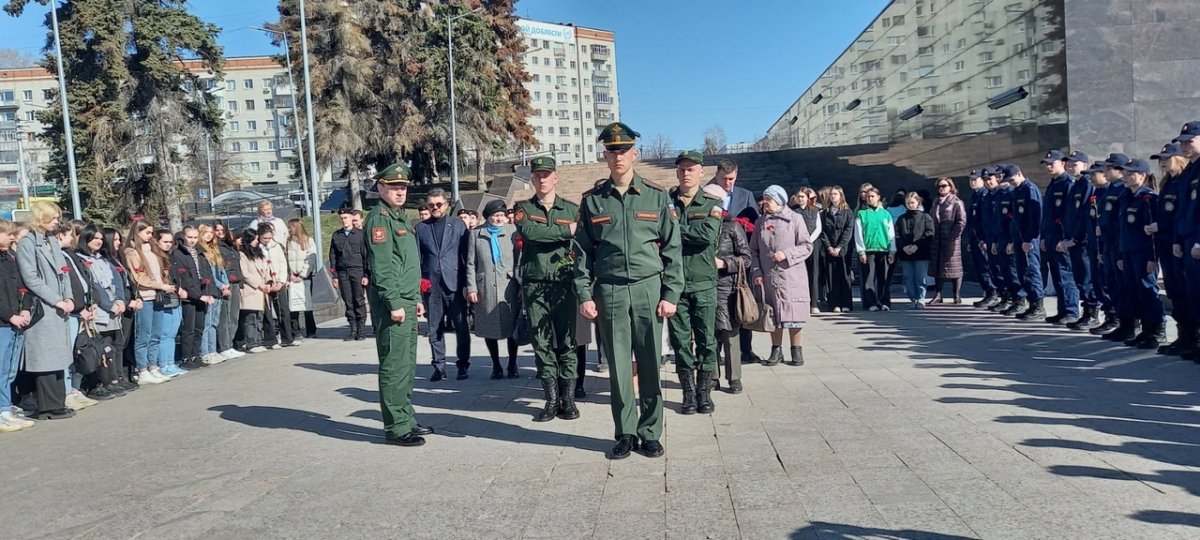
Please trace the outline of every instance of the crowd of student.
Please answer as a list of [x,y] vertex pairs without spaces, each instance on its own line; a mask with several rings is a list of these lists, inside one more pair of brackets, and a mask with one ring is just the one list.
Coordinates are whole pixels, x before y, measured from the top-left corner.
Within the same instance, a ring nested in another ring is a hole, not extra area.
[[78,220],[62,221],[61,210],[53,203],[32,203],[28,222],[22,226],[0,219],[0,433],[32,427],[35,420],[71,418],[77,410],[124,395],[144,384],[160,384],[199,369],[249,354],[301,344],[301,337],[315,336],[311,291],[313,271],[319,267],[317,250],[299,219],[282,222],[267,202],[259,206],[259,217],[242,230],[233,230],[220,221],[170,231],[143,221],[132,222],[127,233]]

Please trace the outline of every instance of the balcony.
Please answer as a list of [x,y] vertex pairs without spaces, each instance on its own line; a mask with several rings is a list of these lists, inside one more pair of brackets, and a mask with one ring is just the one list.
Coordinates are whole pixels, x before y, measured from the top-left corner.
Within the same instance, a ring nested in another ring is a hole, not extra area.
[[294,91],[290,84],[277,84],[273,88],[273,92],[274,96],[292,96],[294,93]]
[[604,60],[608,59],[611,55],[611,51],[608,47],[602,46],[593,45],[590,49],[591,49],[591,57],[595,60]]
[[561,46],[556,46],[552,48],[553,55],[556,57],[566,57],[566,48]]
[[15,99],[0,99],[0,109],[18,108],[20,106],[20,102]]
[[615,115],[610,112],[597,112],[595,115],[595,122],[597,126],[604,126],[615,121]]
[[602,88],[607,89],[612,87],[611,79],[609,77],[600,75],[593,75],[592,79],[592,83],[593,87],[598,88]]

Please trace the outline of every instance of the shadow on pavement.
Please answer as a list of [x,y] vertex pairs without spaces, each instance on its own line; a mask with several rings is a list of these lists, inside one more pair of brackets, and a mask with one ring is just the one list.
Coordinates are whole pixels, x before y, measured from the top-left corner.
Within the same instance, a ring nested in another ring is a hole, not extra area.
[[797,530],[790,535],[792,540],[825,539],[854,539],[865,538],[893,540],[971,540],[971,537],[960,536],[908,529],[902,530],[892,530],[822,522],[812,522],[807,526]]
[[332,420],[329,416],[308,411],[277,407],[261,406],[241,406],[229,404],[211,407],[207,410],[219,412],[222,419],[253,427],[268,429],[284,429],[307,432],[319,436],[354,442],[383,442],[384,438],[381,430],[366,428],[362,426]]
[[[418,415],[419,422],[436,430],[436,436],[460,438],[465,437],[474,437],[521,444],[533,444],[554,447],[571,447],[583,450],[604,453],[613,445],[612,441],[583,436],[547,431],[534,430],[511,424],[469,416],[446,413],[424,413]],[[372,408],[351,413],[351,417],[382,422],[382,413]]]
[[[1114,445],[1062,437],[1024,440],[1019,446],[1078,450],[1103,461],[1110,454],[1126,454],[1163,464],[1164,468],[1151,472],[1123,470],[1116,459],[1109,468],[1046,464],[1052,474],[1173,485],[1200,496],[1200,473],[1175,468],[1200,466],[1200,371],[1193,363],[1116,343],[1040,321],[1028,323],[965,305],[932,306],[922,311],[897,310],[890,313],[857,312],[828,320],[840,330],[880,339],[860,348],[869,351],[904,351],[917,368],[961,370],[942,374],[945,389],[970,391],[972,395],[939,397],[939,403],[1005,405],[1030,412],[995,417],[994,423],[1072,427],[1131,440]],[[1134,519],[1157,523],[1171,523],[1200,527],[1200,515],[1151,510],[1131,514]],[[991,397],[980,394],[991,391],[1004,394]]]

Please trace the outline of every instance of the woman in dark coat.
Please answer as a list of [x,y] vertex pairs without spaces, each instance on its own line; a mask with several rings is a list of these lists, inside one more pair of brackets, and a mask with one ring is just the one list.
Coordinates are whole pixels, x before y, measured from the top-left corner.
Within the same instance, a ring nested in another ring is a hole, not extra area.
[[935,240],[931,246],[931,262],[930,273],[935,279],[935,296],[930,303],[934,304],[943,303],[942,291],[944,283],[949,282],[953,284],[953,300],[955,304],[962,304],[961,291],[963,275],[961,244],[966,225],[966,213],[964,204],[959,198],[952,178],[944,177],[937,180],[938,197],[934,203],[930,213],[935,226]]
[[[743,226],[734,220],[735,216],[726,211],[723,215],[723,220],[717,243],[716,262],[718,275],[717,290],[717,305],[715,327],[718,333],[718,351],[724,358],[724,372],[728,382],[727,391],[734,394],[741,393],[743,388],[740,381],[742,356],[739,335],[741,326],[736,315],[736,304],[735,285],[740,272],[744,280],[753,274],[749,243]],[[711,186],[715,195],[722,196],[723,190],[718,185],[705,186],[707,192]]]
[[795,203],[793,210],[803,218],[813,245],[812,255],[804,262],[809,276],[809,287],[811,302],[811,313],[816,314],[820,312],[819,305],[824,292],[820,290],[822,264],[821,255],[824,251],[822,224],[815,191],[808,187],[801,187],[792,198]]
[[925,288],[924,279],[927,274],[931,248],[934,236],[934,227],[932,217],[922,210],[920,195],[913,191],[905,197],[906,212],[897,219],[895,228],[897,252],[896,257],[903,274],[903,280],[908,298],[914,309],[920,309],[924,307]]
[[835,313],[852,311],[853,300],[852,283],[853,240],[855,223],[855,216],[847,204],[843,190],[840,186],[834,186],[830,190],[824,209],[821,213],[823,243],[822,272],[827,278],[827,308]]

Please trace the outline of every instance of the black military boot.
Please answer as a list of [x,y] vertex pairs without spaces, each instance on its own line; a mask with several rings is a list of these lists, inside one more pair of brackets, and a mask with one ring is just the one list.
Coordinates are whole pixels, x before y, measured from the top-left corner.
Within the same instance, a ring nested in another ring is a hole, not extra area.
[[1182,349],[1179,354],[1183,360],[1192,360],[1200,364],[1200,328],[1192,326],[1189,336],[1190,340],[1182,345]]
[[559,409],[558,383],[556,379],[548,378],[542,378],[541,382],[543,389],[546,402],[544,408],[533,420],[537,422],[548,422],[556,417]]
[[988,292],[985,297],[980,300],[973,303],[972,306],[976,308],[986,308],[989,304],[995,297],[995,292]]
[[[1089,307],[1084,307],[1081,316],[1073,322],[1065,322],[1063,323],[1068,329],[1077,330],[1089,329],[1100,323],[1096,316],[1096,312],[1095,308]],[[1084,327],[1089,324],[1093,326],[1087,327]]]
[[803,366],[804,364],[803,350],[802,346],[798,347],[790,347],[790,360],[786,363],[791,366]]
[[1156,349],[1166,341],[1166,327],[1165,322],[1160,320],[1155,323],[1151,323],[1147,330],[1145,323],[1143,333],[1146,336],[1136,345],[1140,349]]
[[573,420],[580,417],[580,413],[573,400],[574,379],[559,379],[559,405],[558,418],[565,420]]
[[[1140,332],[1136,332],[1134,336],[1123,341],[1124,345],[1132,347],[1137,347],[1142,342],[1149,337],[1149,333],[1153,331],[1153,323],[1142,324],[1142,328]],[[1156,343],[1155,348],[1158,347]]]
[[1035,321],[1044,320],[1046,313],[1044,309],[1044,300],[1040,298],[1030,303],[1030,307],[1025,311],[1018,314],[1017,319],[1025,321]]
[[986,299],[986,302],[980,307],[990,310],[994,307],[999,304],[1003,301],[1003,295],[1000,291],[995,291]]
[[783,359],[781,347],[777,346],[772,346],[770,354],[768,358],[762,361],[762,366],[773,366],[777,365],[782,362]]
[[697,412],[696,395],[695,372],[691,370],[680,370],[677,372],[682,390],[683,399],[680,413],[686,415],[694,414]]
[[1061,321],[1067,317],[1067,314],[1060,305],[1059,311],[1056,315],[1045,317],[1044,321],[1048,324],[1057,325],[1062,324]]
[[1159,354],[1172,356],[1180,354],[1184,349],[1186,344],[1192,339],[1189,335],[1191,330],[1190,326],[1176,322],[1177,330],[1177,339],[1170,343],[1160,346],[1157,351]]
[[1135,329],[1135,319],[1127,318],[1119,319],[1117,327],[1112,331],[1103,335],[1103,339],[1118,342],[1122,342],[1133,337],[1138,333]]
[[365,329],[365,323],[360,320],[357,324],[357,329],[355,337],[355,341],[364,341],[367,337]]
[[1027,298],[1018,298],[1010,308],[1001,312],[1002,315],[1007,316],[1013,316],[1018,315],[1030,309],[1030,304]]
[[357,332],[357,323],[353,321],[349,321],[349,331],[347,335],[342,341],[352,341],[356,338]]
[[1000,301],[988,307],[988,310],[993,312],[1000,313],[1012,308],[1014,304],[1013,296],[1009,294],[1004,294],[999,297]]
[[1104,323],[1089,330],[1089,332],[1094,335],[1098,335],[1102,336],[1115,330],[1119,325],[1118,319],[1114,313],[1105,313],[1105,319]]
[[699,371],[698,376],[696,394],[696,406],[695,411],[702,414],[710,414],[716,409],[711,399],[711,388],[710,383],[713,378],[713,372]]

